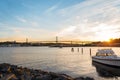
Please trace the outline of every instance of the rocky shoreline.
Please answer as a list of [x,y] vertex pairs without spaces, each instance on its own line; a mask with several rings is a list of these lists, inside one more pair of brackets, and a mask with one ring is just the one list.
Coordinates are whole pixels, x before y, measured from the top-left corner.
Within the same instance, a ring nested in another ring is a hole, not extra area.
[[84,77],[72,78],[72,77],[65,74],[58,74],[53,72],[49,72],[41,70],[36,69],[32,69],[20,67],[16,65],[12,65],[7,63],[4,63],[0,64],[0,80],[95,80],[92,78],[88,77]]

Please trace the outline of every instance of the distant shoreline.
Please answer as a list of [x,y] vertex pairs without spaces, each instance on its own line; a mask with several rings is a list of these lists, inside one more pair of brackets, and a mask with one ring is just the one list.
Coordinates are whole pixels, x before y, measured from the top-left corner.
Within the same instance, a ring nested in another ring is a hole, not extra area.
[[99,41],[95,42],[90,42],[76,41],[77,42],[73,41],[71,41],[61,42],[63,41],[59,42],[54,41],[52,42],[20,42],[12,41],[0,42],[0,47],[31,47],[29,46],[35,47],[33,46],[38,47],[61,47],[59,48],[66,47],[120,47],[120,39],[119,39],[115,41],[113,40],[110,42],[103,42]]
[[64,47],[62,48],[67,47],[120,47],[120,46],[33,46],[29,45],[31,46],[0,46],[1,47],[48,47],[52,48],[57,47],[62,47],[60,48]]

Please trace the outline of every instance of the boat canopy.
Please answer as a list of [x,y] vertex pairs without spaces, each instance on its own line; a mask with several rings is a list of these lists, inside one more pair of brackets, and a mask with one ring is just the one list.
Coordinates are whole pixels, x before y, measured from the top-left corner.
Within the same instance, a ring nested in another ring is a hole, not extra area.
[[113,50],[111,49],[98,49],[98,53],[97,51],[96,56],[115,56],[115,54]]

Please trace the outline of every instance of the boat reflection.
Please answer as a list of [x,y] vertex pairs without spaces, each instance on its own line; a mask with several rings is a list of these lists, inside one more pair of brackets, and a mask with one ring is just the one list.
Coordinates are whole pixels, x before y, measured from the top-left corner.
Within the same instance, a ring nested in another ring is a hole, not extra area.
[[120,68],[111,67],[103,64],[98,63],[93,61],[92,64],[94,66],[95,66],[97,72],[100,77],[109,78],[116,78],[120,77]]

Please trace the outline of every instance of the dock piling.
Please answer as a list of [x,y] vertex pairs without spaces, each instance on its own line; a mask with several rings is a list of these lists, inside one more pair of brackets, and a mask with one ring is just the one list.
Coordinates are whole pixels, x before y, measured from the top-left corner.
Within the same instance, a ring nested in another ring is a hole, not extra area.
[[81,52],[83,55],[83,48],[81,48]]
[[89,49],[90,51],[90,57],[91,55],[91,48]]
[[74,52],[74,48],[71,48],[71,52]]
[[79,53],[79,48],[77,50]]

